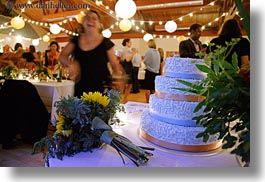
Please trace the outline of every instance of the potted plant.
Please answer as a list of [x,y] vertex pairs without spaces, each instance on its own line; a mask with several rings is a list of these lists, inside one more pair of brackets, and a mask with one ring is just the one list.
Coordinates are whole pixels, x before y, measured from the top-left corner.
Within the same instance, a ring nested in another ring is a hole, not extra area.
[[177,89],[198,94],[206,98],[198,104],[194,111],[195,113],[202,108],[204,108],[204,113],[198,116],[193,118],[197,123],[206,128],[203,132],[198,134],[197,137],[203,137],[203,141],[207,141],[210,135],[218,134],[223,143],[222,148],[225,149],[231,149],[231,153],[239,156],[241,162],[248,166],[250,159],[250,96],[249,67],[243,68],[238,68],[238,62],[237,55],[234,53],[232,57],[232,62],[230,63],[225,60],[229,52],[236,43],[237,39],[234,39],[224,47],[219,46],[214,52],[210,52],[208,57],[204,59],[207,65],[195,65],[199,70],[206,73],[207,77],[199,83],[193,84],[183,80],[177,80],[190,88],[186,89],[177,88]]

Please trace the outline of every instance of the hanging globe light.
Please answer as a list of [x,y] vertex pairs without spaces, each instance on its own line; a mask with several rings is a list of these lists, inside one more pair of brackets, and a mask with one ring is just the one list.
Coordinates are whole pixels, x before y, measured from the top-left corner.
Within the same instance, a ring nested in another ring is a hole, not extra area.
[[25,26],[25,22],[24,21],[21,17],[17,16],[13,18],[12,17],[10,24],[11,22],[12,27],[16,29],[21,29]]
[[32,45],[37,46],[39,45],[39,39],[33,39],[32,41]]
[[186,38],[186,37],[182,35],[183,36],[178,36],[177,39],[178,44],[179,43],[187,39]]
[[102,35],[107,38],[110,38],[112,34],[110,30],[108,29],[106,29],[102,31]]
[[84,19],[85,14],[82,10],[76,17],[77,22],[80,24],[84,23],[83,22],[83,17]]
[[133,0],[118,0],[118,1],[115,5],[115,11],[116,15],[124,19],[128,19],[134,16],[136,12],[136,5]]
[[177,26],[177,25],[175,21],[167,21],[165,25],[165,30],[170,33],[174,32],[175,30],[176,32]]
[[45,42],[49,42],[50,41],[50,37],[48,35],[44,35],[42,39],[44,43]]
[[148,42],[149,40],[153,39],[153,37],[150,33],[146,33],[143,38],[144,40],[144,41]]
[[131,22],[127,19],[124,19],[120,21],[119,26],[120,29],[125,32],[130,30],[132,26]]
[[56,24],[52,24],[50,27],[50,32],[54,34],[59,34],[61,30],[61,27],[60,26]]

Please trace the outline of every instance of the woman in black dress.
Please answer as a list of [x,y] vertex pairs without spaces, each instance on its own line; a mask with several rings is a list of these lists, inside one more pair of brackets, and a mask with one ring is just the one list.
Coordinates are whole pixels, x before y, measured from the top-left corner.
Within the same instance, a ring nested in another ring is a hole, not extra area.
[[[83,27],[83,33],[76,37],[72,38],[70,42],[65,46],[60,55],[59,59],[63,65],[70,68],[70,78],[76,82],[75,87],[75,96],[80,97],[85,92],[92,92],[96,91],[103,92],[110,86],[111,75],[107,65],[108,61],[111,66],[113,71],[112,75],[118,76],[122,77],[123,71],[114,53],[114,43],[107,38],[104,38],[101,33],[102,27],[100,17],[97,11],[92,10],[88,10],[84,16],[82,25]],[[73,59],[68,59],[71,57]]]
[[245,66],[249,66],[250,56],[250,44],[249,40],[243,37],[242,36],[241,29],[239,23],[234,19],[229,19],[224,23],[220,33],[219,36],[211,40],[210,43],[214,43],[214,46],[209,46],[207,50],[207,54],[208,53],[215,50],[217,45],[224,46],[226,46],[226,42],[231,42],[232,38],[239,38],[239,42],[235,45],[233,49],[228,56],[226,60],[230,62],[232,61],[232,53],[236,53],[238,57],[238,66],[241,68]]

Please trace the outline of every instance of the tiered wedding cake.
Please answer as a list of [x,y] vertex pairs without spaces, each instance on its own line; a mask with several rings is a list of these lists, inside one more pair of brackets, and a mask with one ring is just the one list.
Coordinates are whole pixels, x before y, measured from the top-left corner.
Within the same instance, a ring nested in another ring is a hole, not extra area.
[[141,136],[150,141],[158,145],[168,148],[177,150],[199,152],[213,150],[221,146],[221,142],[217,140],[217,136],[211,136],[207,142],[203,142],[202,138],[196,138],[196,135],[204,131],[203,127],[196,125],[196,121],[191,119],[201,114],[204,110],[194,113],[194,109],[203,98],[191,93],[178,90],[173,88],[188,88],[176,80],[185,80],[189,82],[199,82],[207,76],[198,70],[195,64],[205,64],[203,60],[199,59],[171,57],[167,59],[165,63],[165,74],[161,76],[157,76],[155,80],[155,87],[156,93],[150,96],[149,105],[149,109],[144,111],[141,117],[140,132]]

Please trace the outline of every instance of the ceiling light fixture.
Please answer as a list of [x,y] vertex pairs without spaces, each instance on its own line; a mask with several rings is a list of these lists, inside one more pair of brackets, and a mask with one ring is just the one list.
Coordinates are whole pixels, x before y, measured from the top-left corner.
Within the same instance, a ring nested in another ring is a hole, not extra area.
[[50,27],[50,32],[54,34],[59,34],[61,30],[61,27],[60,26],[56,24],[52,24]]
[[108,29],[106,29],[102,31],[102,35],[107,38],[110,38],[112,34],[112,32]]
[[50,41],[50,37],[48,35],[44,35],[42,39],[43,39],[43,42],[49,42]]
[[146,33],[143,37],[144,41],[147,42],[152,39],[153,39],[153,37],[150,33]]
[[118,1],[115,5],[115,12],[117,16],[122,18],[124,19],[128,19],[134,16],[136,12],[136,5],[133,0],[118,0]]
[[13,18],[12,17],[10,24],[11,22],[12,27],[16,29],[21,29],[25,26],[25,22],[24,21],[21,17],[17,16]]
[[120,21],[119,26],[120,29],[125,32],[129,31],[132,27],[132,26],[131,22],[127,19],[124,19]]
[[177,29],[177,25],[175,21],[167,21],[165,25],[165,30],[170,33],[172,33],[176,31]]

